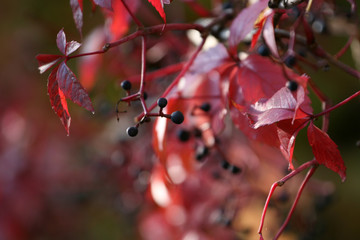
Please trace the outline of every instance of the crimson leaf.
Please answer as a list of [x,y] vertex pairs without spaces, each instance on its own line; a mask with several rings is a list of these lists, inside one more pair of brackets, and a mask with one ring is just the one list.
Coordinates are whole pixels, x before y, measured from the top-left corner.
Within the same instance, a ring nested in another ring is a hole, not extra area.
[[166,24],[166,18],[163,6],[163,0],[148,0],[155,8],[160,15]]
[[58,48],[63,55],[67,56],[69,55],[78,49],[78,48],[82,45],[76,41],[74,41],[66,42],[66,36],[62,28],[57,35],[57,40],[56,40]]
[[279,58],[279,54],[277,49],[275,37],[274,28],[273,22],[274,14],[270,14],[272,15],[268,16],[265,22],[263,29],[263,37],[273,56]]
[[268,0],[261,0],[256,3],[246,8],[240,12],[232,23],[231,27],[230,28],[229,45],[230,49],[236,49],[237,44],[241,42],[249,32],[253,29],[254,23],[258,17],[258,16],[266,7],[268,3]]
[[94,108],[93,107],[90,99],[86,91],[79,82],[74,74],[69,68],[64,61],[59,66],[56,77],[59,87],[60,90],[63,91],[64,95],[75,103],[82,107],[83,107],[89,111],[94,112]]
[[105,8],[109,10],[112,10],[112,0],[93,0],[95,4],[103,8]]
[[194,62],[190,69],[190,73],[197,74],[206,73],[217,67],[221,64],[228,58],[228,54],[227,50],[224,46],[223,44],[219,44],[214,47],[200,53]]
[[346,167],[341,156],[336,144],[334,143],[326,133],[318,128],[311,122],[308,128],[308,139],[314,155],[318,163],[324,165],[331,170],[339,174],[339,175],[344,183],[346,176]]
[[57,67],[53,69],[48,78],[48,92],[52,108],[58,116],[63,124],[66,130],[68,135],[69,135],[69,129],[71,120],[70,113],[69,115],[67,104],[64,93],[60,90],[58,84],[57,79],[57,75],[58,67]]
[[43,73],[56,64],[62,57],[61,55],[42,54],[41,54],[40,54],[36,56],[37,61],[38,61],[40,73],[42,74]]
[[72,9],[73,16],[76,27],[80,33],[80,35],[82,35],[83,17],[83,0],[70,0],[70,5]]

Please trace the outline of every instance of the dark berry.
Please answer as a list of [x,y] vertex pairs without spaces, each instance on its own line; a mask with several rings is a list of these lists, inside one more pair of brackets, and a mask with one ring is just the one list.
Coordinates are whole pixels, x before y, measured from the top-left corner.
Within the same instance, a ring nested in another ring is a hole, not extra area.
[[278,5],[277,1],[271,0],[268,2],[268,7],[271,8],[277,8],[278,6]]
[[209,112],[211,108],[211,107],[210,103],[207,102],[203,103],[200,107],[200,109],[206,112]]
[[296,63],[296,57],[292,55],[289,55],[285,60],[284,62],[287,67],[292,68]]
[[286,84],[286,87],[291,91],[296,91],[298,87],[298,83],[296,81],[290,80],[292,81],[288,81]]
[[145,101],[148,97],[148,96],[147,92],[143,92],[143,97]]
[[300,49],[298,52],[298,54],[302,57],[306,57],[307,55],[306,49]]
[[126,131],[129,136],[131,137],[135,137],[138,133],[138,128],[131,126],[132,127],[128,127]]
[[176,111],[171,114],[171,118],[172,122],[174,122],[176,124],[180,124],[184,121],[184,117],[182,113],[183,112],[178,111]]
[[257,50],[258,54],[265,57],[270,55],[270,51],[268,47],[264,44],[263,44],[261,45],[257,48]]
[[196,150],[196,154],[195,157],[197,161],[200,161],[204,159],[205,156],[206,158],[207,154],[208,156],[209,150],[206,146],[198,146]]
[[236,166],[232,165],[231,165],[229,169],[229,170],[232,174],[236,174],[241,173],[242,169]]
[[296,6],[294,7],[293,7],[289,10],[287,11],[287,15],[292,19],[294,20],[298,18],[299,17],[301,12],[300,11]]
[[130,81],[126,80],[125,80],[121,82],[121,86],[124,90],[129,91],[131,89],[132,85]]
[[222,7],[225,11],[225,9],[229,9],[233,8],[233,4],[231,2],[227,1],[228,2],[224,2],[222,5]]
[[199,128],[195,128],[194,131],[194,136],[197,138],[201,138],[202,136],[202,132]]
[[157,102],[157,105],[161,108],[165,108],[167,106],[167,102],[168,103],[166,98],[159,98]]
[[230,163],[224,159],[222,160],[221,160],[220,164],[222,168],[226,170],[229,169],[230,165]]
[[190,135],[191,136],[189,131],[184,129],[180,129],[177,133],[177,135],[178,139],[182,142],[186,142],[187,141],[190,139]]

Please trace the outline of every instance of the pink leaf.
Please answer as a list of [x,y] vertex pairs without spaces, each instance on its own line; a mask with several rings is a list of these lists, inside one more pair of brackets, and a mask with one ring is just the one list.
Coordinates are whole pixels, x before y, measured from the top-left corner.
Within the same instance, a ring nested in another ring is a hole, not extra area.
[[[98,70],[102,64],[103,55],[99,54],[97,55],[92,55],[79,58],[79,78],[80,82],[85,89],[90,90],[94,85],[96,77]],[[95,51],[101,48],[105,43],[105,36],[103,28],[97,28],[92,32],[84,39],[84,43],[82,47],[82,51],[83,53]]]
[[246,36],[253,28],[256,20],[261,12],[267,7],[268,1],[266,0],[261,0],[256,3],[246,8],[240,12],[232,23],[230,28],[229,45],[229,46],[231,50],[236,49],[236,47]]
[[219,44],[214,47],[200,53],[194,62],[190,69],[190,72],[196,74],[206,73],[210,71],[223,63],[228,57],[229,56],[227,50],[224,46],[223,44]]
[[70,0],[70,4],[72,9],[73,16],[76,27],[80,33],[80,35],[82,35],[83,17],[83,0]]
[[281,151],[284,156],[289,162],[289,167],[290,169],[294,169],[293,163],[292,163],[294,147],[295,146],[295,142],[297,135],[301,129],[303,129],[308,121],[307,119],[298,119],[293,122],[294,121],[287,120],[281,121],[276,124],[277,126],[277,133],[280,143],[279,147]]
[[[113,11],[111,12],[107,12],[107,19],[108,33],[111,39],[115,40],[118,39],[124,34],[128,31],[129,26],[130,16],[128,12],[124,6],[121,0],[114,0],[113,3]],[[125,1],[130,10],[131,10],[134,14],[138,6],[138,1],[132,0],[127,0]]]
[[64,32],[62,28],[57,35],[57,39],[56,40],[58,49],[59,49],[61,53],[65,55],[66,53],[66,37]]
[[254,127],[255,129],[265,125],[274,124],[272,123],[278,122],[282,120],[289,119],[293,118],[295,110],[296,105],[296,101],[289,89],[287,87],[283,87],[271,97],[271,98],[264,102],[260,100],[250,107],[249,113],[253,118],[255,122]]
[[81,44],[76,41],[70,41],[72,42],[67,42],[66,45],[66,51],[65,49],[66,56],[69,55],[78,49],[81,45]]
[[56,77],[59,85],[59,89],[63,92],[66,97],[70,99],[75,103],[82,107],[83,107],[89,111],[94,112],[94,108],[93,107],[90,99],[86,91],[81,85],[74,74],[63,61],[59,66]]
[[163,0],[148,0],[155,8],[160,15],[166,24],[166,18],[163,6]]
[[93,0],[95,4],[103,8],[105,8],[111,11],[112,11],[112,0]]
[[68,135],[69,135],[69,130],[71,119],[70,115],[68,111],[67,103],[63,92],[59,89],[57,79],[57,75],[58,67],[56,67],[51,73],[48,78],[48,92],[52,108],[58,116],[63,124]]
[[277,58],[279,58],[279,54],[277,48],[275,37],[273,22],[273,20],[274,14],[271,14],[266,20],[264,25],[263,32],[263,37],[273,56]]
[[338,173],[344,183],[346,177],[346,167],[341,156],[336,144],[333,142],[327,134],[318,128],[311,122],[308,128],[308,139],[314,155],[319,164],[325,165],[326,167],[335,172]]
[[38,69],[39,69],[41,74],[43,73],[56,64],[62,57],[61,55],[56,55],[44,54],[40,54],[36,56],[36,60],[37,59],[39,65]]

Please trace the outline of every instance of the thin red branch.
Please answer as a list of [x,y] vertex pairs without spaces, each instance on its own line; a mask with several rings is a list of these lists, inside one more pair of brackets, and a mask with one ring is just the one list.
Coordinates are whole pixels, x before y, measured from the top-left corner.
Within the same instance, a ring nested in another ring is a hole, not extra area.
[[143,25],[139,20],[133,13],[128,6],[124,0],[121,0],[121,1],[126,9],[128,13],[129,13],[133,20],[137,25],[138,27],[143,28]]
[[[176,64],[170,65],[168,66],[152,72],[147,72],[145,80],[147,81],[151,81],[158,78],[173,74],[182,70],[184,63],[178,63]],[[137,76],[132,76],[127,79],[131,82],[135,82],[139,81],[141,77],[140,75],[135,75]]]
[[117,41],[105,44],[102,50],[86,53],[74,55],[72,56],[68,56],[67,59],[68,60],[75,58],[92,55],[101,54],[105,53],[106,52],[110,49],[118,46],[124,43],[134,39],[140,36],[145,36],[158,33],[159,34],[163,33],[163,32],[179,30],[183,31],[193,29],[198,31],[203,34],[206,30],[206,28],[200,25],[196,24],[167,24],[165,29],[163,29],[163,25],[157,25],[150,27],[140,29],[133,33],[129,35],[124,37]]
[[280,228],[278,232],[274,238],[274,240],[277,240],[280,236],[289,222],[291,217],[292,216],[295,209],[303,191],[305,187],[305,186],[316,170],[318,166],[319,165],[313,165],[310,170],[309,170],[300,187],[297,194],[292,206],[290,210],[286,219],[283,224]]
[[334,55],[334,59],[337,59],[341,57],[349,48],[354,38],[354,36],[350,36],[347,42],[344,46],[339,52]]
[[303,164],[284,177],[280,180],[274,183],[271,187],[266,201],[264,207],[261,218],[259,226],[258,232],[262,240],[262,230],[264,223],[265,217],[270,200],[276,188],[276,187],[281,186],[287,182],[290,179],[298,174],[305,169],[315,165],[317,165],[317,163],[316,159],[314,159]]
[[[308,81],[311,88],[314,92],[321,102],[322,106],[322,110],[324,111],[330,107],[331,106],[331,102],[329,98],[324,94],[312,80],[313,79],[309,79],[309,81]],[[324,132],[327,132],[329,124],[329,114],[327,114],[323,116],[322,129]]]
[[[171,91],[178,83],[183,76],[187,73],[189,69],[192,65],[198,55],[202,49],[206,41],[207,37],[205,36],[203,39],[201,44],[200,44],[195,52],[190,59],[185,65],[179,74],[175,79],[165,91],[161,96],[162,97],[166,97]],[[150,113],[157,105],[155,101],[149,108]],[[137,117],[138,120],[142,118],[144,116],[144,112]]]
[[332,111],[347,103],[348,102],[353,99],[360,95],[360,91],[359,91],[355,93],[341,102],[329,108],[324,111],[313,116],[313,118],[317,118],[326,114],[327,114]]

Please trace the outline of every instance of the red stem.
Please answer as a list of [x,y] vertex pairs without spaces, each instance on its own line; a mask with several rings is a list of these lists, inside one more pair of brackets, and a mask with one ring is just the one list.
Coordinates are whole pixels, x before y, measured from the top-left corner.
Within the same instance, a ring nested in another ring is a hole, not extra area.
[[[202,42],[198,47],[196,51],[185,65],[179,74],[175,79],[165,91],[161,96],[162,97],[166,97],[171,91],[178,83],[180,80],[187,72],[191,66],[202,49],[206,41],[207,37],[205,36],[202,41]],[[157,103],[155,102],[149,108],[150,113],[157,105]],[[138,120],[142,118],[144,116],[144,112],[137,117]]]
[[344,46],[338,53],[334,55],[334,58],[337,59],[341,57],[349,48],[354,38],[354,36],[350,36],[347,42]]
[[141,39],[142,46],[141,57],[141,75],[139,92],[140,94],[140,99],[143,109],[145,115],[147,115],[148,111],[143,95],[144,93],[144,83],[146,72],[146,41],[145,36],[142,36]]
[[[184,64],[185,63],[178,63],[176,64],[170,65],[168,66],[152,72],[147,72],[145,80],[147,81],[151,81],[155,79],[179,72],[183,68]],[[127,79],[131,82],[137,82],[141,77],[140,75],[136,75],[129,78]]]
[[316,170],[318,166],[319,165],[313,165],[311,169],[308,172],[299,189],[295,199],[291,208],[286,219],[283,224],[280,228],[278,232],[274,238],[274,240],[277,240],[280,236],[289,222],[291,217],[292,216],[295,209],[299,200],[303,190],[304,190],[305,186]]
[[[321,102],[322,106],[322,110],[324,111],[330,107],[331,103],[331,102],[327,96],[323,93],[311,79],[309,79],[309,84],[311,88],[314,92]],[[322,130],[325,132],[327,132],[329,124],[329,114],[326,114],[323,119],[322,126]]]
[[183,1],[188,5],[189,5],[190,9],[191,7],[192,9],[198,16],[203,17],[208,17],[212,16],[211,12],[203,7],[203,6],[196,2],[192,1]]
[[206,31],[206,28],[200,25],[196,24],[167,24],[165,29],[163,29],[163,25],[157,25],[137,30],[137,31],[117,41],[110,43],[105,44],[103,50],[96,51],[87,53],[79,54],[67,57],[67,60],[80,57],[105,53],[107,51],[111,48],[116,47],[124,43],[134,39],[140,36],[146,36],[151,34],[167,32],[167,31],[180,30],[185,31],[183,30],[188,30],[193,29],[198,31],[202,33]]
[[273,194],[277,186],[282,186],[287,181],[293,177],[298,174],[305,169],[315,165],[317,165],[317,163],[316,159],[314,159],[303,164],[284,177],[280,180],[274,183],[271,187],[266,201],[264,207],[261,218],[259,227],[258,232],[261,238],[262,238],[262,230],[264,223],[266,213],[271,197]]
[[351,100],[355,98],[360,95],[360,91],[359,91],[355,93],[341,102],[329,108],[324,111],[313,116],[313,118],[317,118],[326,114],[332,111],[345,104]]
[[121,0],[121,1],[126,9],[128,13],[129,13],[133,20],[137,25],[138,27],[142,28],[143,26],[143,25],[132,12],[124,0]]

